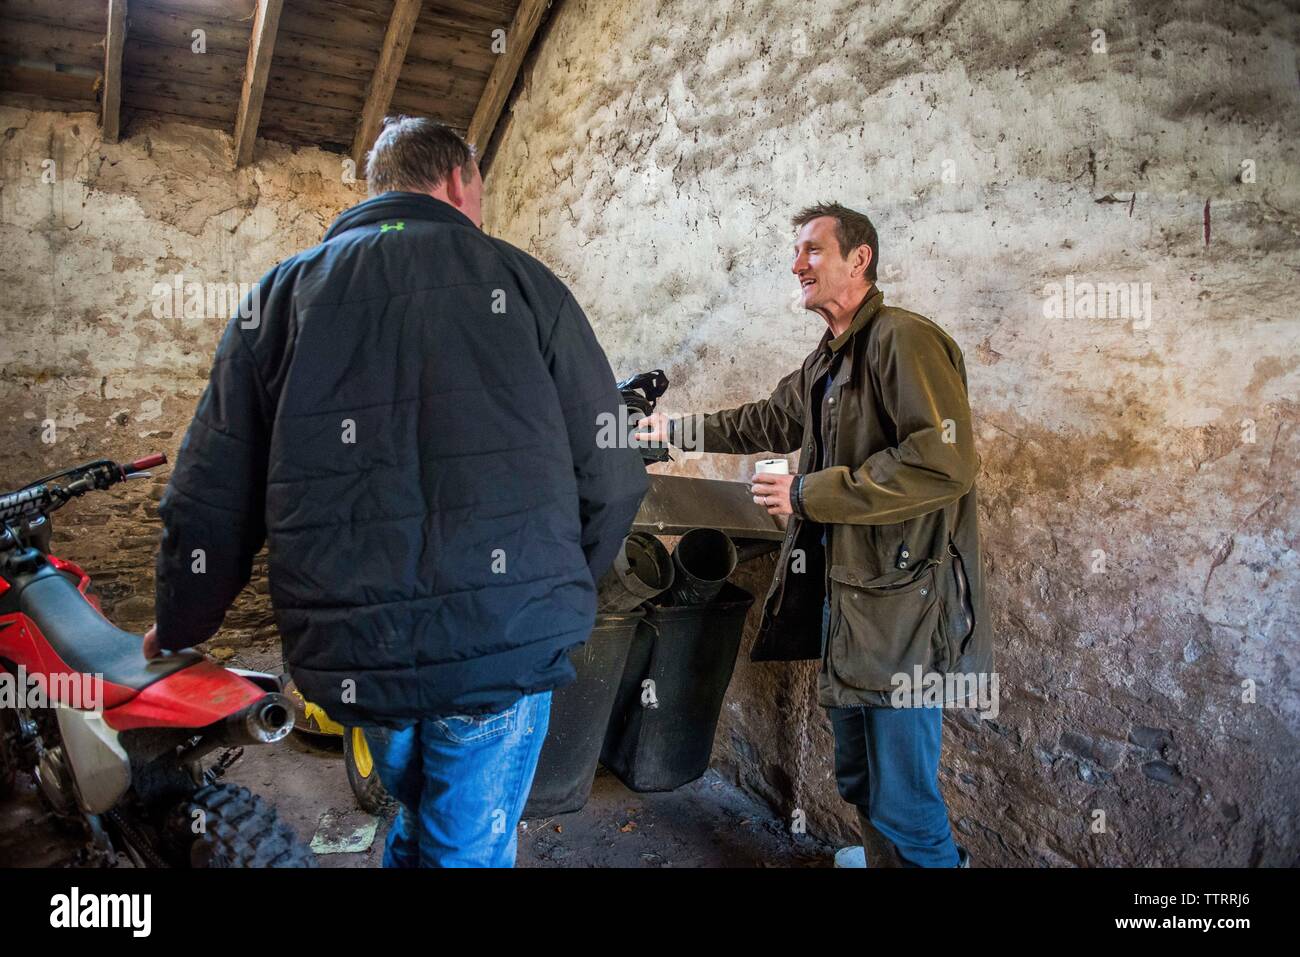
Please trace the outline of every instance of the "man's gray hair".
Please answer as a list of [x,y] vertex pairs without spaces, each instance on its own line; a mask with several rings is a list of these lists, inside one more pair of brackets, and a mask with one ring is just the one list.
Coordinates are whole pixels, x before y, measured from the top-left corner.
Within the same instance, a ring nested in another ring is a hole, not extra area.
[[815,218],[829,217],[836,220],[836,235],[842,258],[848,259],[851,253],[864,244],[871,249],[871,259],[863,277],[872,282],[876,281],[879,252],[877,231],[871,221],[866,215],[836,202],[818,204],[802,209],[792,219],[792,225],[798,230]]
[[475,149],[453,129],[433,119],[421,117],[396,116],[386,118],[384,125],[367,157],[366,174],[369,194],[373,196],[390,191],[425,192],[438,188],[449,176],[453,169],[460,168],[464,179],[472,176],[472,165],[475,159]]

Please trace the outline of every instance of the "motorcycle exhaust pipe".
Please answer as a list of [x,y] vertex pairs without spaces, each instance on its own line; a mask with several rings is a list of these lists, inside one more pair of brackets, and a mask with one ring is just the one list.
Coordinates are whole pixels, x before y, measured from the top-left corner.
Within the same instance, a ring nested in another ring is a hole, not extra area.
[[260,745],[274,743],[288,736],[294,726],[294,714],[291,702],[287,696],[277,693],[269,693],[212,726],[211,743],[220,746]]
[[718,529],[699,527],[688,531],[682,536],[672,554],[675,571],[674,583],[669,592],[670,605],[703,605],[713,600],[737,565],[738,557],[736,546],[729,536]]
[[674,570],[671,558],[666,548],[655,536],[640,532],[627,535],[615,559],[613,567],[601,580],[598,586],[598,614],[629,612],[670,587],[674,578]]

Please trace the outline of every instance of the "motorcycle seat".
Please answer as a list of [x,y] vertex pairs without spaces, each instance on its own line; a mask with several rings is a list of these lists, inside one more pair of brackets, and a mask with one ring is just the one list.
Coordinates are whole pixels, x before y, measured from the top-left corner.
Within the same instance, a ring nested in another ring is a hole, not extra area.
[[20,609],[37,627],[55,652],[74,672],[102,675],[105,682],[138,691],[203,659],[203,655],[193,652],[184,652],[156,659],[146,659],[142,652],[142,636],[120,629],[104,618],[67,577],[51,568],[38,574],[23,586],[20,598]]

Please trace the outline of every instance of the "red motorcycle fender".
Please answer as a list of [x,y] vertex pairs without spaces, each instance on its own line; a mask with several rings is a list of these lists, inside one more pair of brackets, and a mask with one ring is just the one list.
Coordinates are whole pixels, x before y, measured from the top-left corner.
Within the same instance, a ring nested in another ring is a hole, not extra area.
[[[88,591],[91,581],[89,576],[77,563],[52,555],[47,556],[49,563],[58,570],[76,578],[78,590],[94,608],[102,614],[101,604],[98,596]],[[4,589],[0,589],[1,594]]]
[[264,696],[266,692],[251,682],[210,661],[202,660],[146,687],[127,702],[104,712],[105,723],[119,731],[141,728],[203,728],[225,718]]

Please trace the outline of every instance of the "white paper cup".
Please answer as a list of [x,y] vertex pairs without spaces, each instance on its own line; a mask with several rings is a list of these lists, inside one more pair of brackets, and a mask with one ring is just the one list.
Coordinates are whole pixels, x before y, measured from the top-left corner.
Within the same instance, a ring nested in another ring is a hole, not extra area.
[[[755,474],[774,474],[789,475],[789,461],[783,458],[774,459],[760,460],[755,467]],[[784,530],[787,526],[787,521],[785,516],[777,516],[775,520],[778,526]]]

